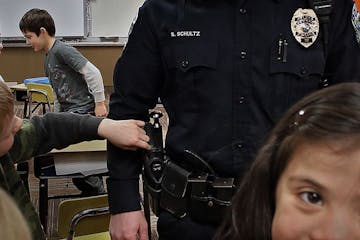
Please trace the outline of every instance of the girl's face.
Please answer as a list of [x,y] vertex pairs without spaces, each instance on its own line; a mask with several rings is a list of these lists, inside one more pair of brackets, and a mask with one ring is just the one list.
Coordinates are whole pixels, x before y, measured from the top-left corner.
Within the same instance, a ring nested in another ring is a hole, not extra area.
[[15,134],[21,129],[22,123],[22,119],[16,116],[12,115],[11,117],[7,117],[2,121],[5,121],[4,127],[2,131],[0,131],[0,157],[4,155],[9,151],[13,144]]
[[360,239],[360,147],[354,147],[345,149],[340,145],[332,143],[333,144],[304,144],[298,147],[290,160],[288,165],[279,180],[276,191],[276,207],[272,225],[272,240],[341,240]]

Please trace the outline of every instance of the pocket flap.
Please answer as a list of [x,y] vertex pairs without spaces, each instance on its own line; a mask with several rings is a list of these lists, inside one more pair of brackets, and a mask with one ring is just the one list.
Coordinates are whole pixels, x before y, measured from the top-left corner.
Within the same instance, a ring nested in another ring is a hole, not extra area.
[[289,45],[288,49],[287,60],[286,62],[276,59],[273,54],[270,63],[270,74],[283,73],[289,73],[294,74],[300,77],[306,77],[310,75],[322,75],[324,70],[325,62],[323,52],[319,49],[315,49],[311,51],[305,53],[301,51],[306,51],[306,49],[299,49],[299,47]]
[[211,68],[215,69],[217,64],[217,54],[218,48],[217,44],[212,44],[206,43],[204,44],[199,43],[195,44],[169,45],[164,48],[164,54],[166,63],[168,67],[172,68],[176,68],[184,72],[195,67],[204,67]]

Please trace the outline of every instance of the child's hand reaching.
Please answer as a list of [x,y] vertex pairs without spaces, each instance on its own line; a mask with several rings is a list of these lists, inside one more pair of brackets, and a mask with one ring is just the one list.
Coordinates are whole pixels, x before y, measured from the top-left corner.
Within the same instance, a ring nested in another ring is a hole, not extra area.
[[107,110],[106,106],[104,102],[96,102],[95,105],[95,116],[100,117],[106,117],[108,113]]
[[136,120],[118,120],[104,119],[100,124],[98,128],[98,132],[99,136],[103,137],[110,141],[113,144],[118,147],[128,150],[136,150],[137,148],[141,148],[149,150],[151,146],[148,144],[149,138],[146,134],[144,128],[142,127],[146,124],[142,121]]

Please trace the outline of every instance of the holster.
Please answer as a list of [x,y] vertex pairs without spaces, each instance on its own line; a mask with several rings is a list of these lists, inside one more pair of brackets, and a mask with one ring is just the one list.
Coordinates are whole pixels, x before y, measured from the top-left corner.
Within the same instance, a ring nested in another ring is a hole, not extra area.
[[[167,211],[179,218],[189,215],[194,220],[202,223],[213,224],[219,224],[225,211],[231,204],[231,199],[235,190],[234,183],[234,179],[217,177],[215,172],[210,165],[199,156],[192,152],[187,150],[184,151],[184,158],[180,161],[176,162],[168,158],[162,147],[160,132],[161,128],[152,128],[151,124],[145,126],[152,139],[158,140],[152,142],[153,148],[145,154],[143,173],[144,187],[144,192],[149,199],[149,204],[156,217],[163,210]],[[157,133],[156,137],[153,136]]]
[[[219,178],[209,163],[193,152],[189,150],[184,150],[184,155],[182,160],[177,162],[168,158],[163,148],[162,128],[159,120],[162,116],[162,112],[152,112],[149,116],[153,119],[153,123],[149,122],[145,124],[144,129],[149,136],[152,149],[145,153],[143,173],[144,187],[144,192],[149,199],[149,204],[157,217],[163,209],[167,211],[179,218],[189,215],[194,220],[202,223],[219,224],[225,211],[231,204],[231,199],[235,190],[233,178]],[[150,212],[146,201],[144,205],[146,214],[150,223]]]
[[152,156],[147,155],[145,158],[143,172],[142,176],[143,176],[144,187],[145,193],[147,192],[148,193],[149,201],[150,206],[155,215],[158,216],[160,212],[160,195],[162,190],[161,186],[162,176],[155,176],[153,170],[155,168],[158,166],[162,168],[162,164],[163,159],[159,158],[162,156],[156,156],[152,155]]

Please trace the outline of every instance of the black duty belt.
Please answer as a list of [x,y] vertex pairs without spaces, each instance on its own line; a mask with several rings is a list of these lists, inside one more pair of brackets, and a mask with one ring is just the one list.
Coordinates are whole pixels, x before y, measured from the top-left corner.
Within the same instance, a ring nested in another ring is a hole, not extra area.
[[144,174],[145,188],[148,193],[153,212],[157,215],[163,210],[167,211],[179,218],[189,215],[195,221],[211,224],[219,224],[224,214],[231,204],[232,197],[236,191],[236,183],[239,179],[217,177],[212,173],[191,171],[178,164],[171,161],[166,161],[164,165],[161,181],[155,185]]
[[[210,165],[199,156],[192,152],[187,150],[184,151],[181,161],[174,162],[174,159],[170,160],[163,148],[162,128],[159,120],[163,113],[154,111],[150,113],[151,122],[146,123],[144,128],[150,139],[151,150],[145,152],[143,175],[145,195],[145,200],[148,197],[153,212],[158,216],[160,212],[164,210],[169,212],[179,218],[189,215],[193,220],[205,223],[218,224],[221,220],[226,210],[231,204],[231,199],[236,190],[235,184],[236,180],[232,178],[219,178]],[[144,209],[148,219],[149,221],[149,209]],[[149,201],[145,201],[145,207]]]

